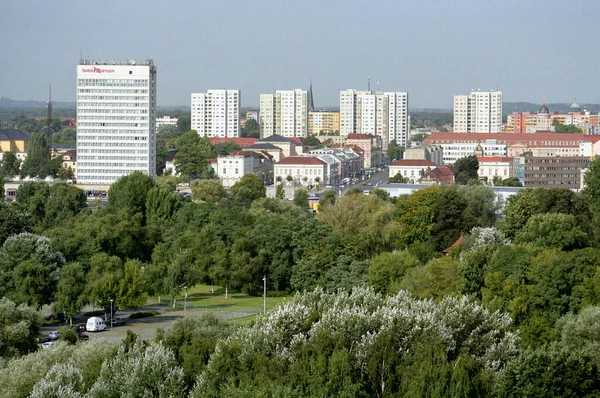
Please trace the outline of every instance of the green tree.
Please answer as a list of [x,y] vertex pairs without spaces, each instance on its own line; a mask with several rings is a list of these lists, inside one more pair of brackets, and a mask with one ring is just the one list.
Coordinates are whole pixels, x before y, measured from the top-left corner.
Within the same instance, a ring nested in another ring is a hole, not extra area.
[[16,206],[12,206],[4,202],[0,202],[0,245],[4,243],[9,236],[25,232],[30,232],[30,220],[27,213]]
[[336,200],[336,194],[334,190],[327,190],[323,192],[323,193],[320,197],[319,202],[319,206],[321,211],[325,206],[335,204]]
[[112,184],[108,192],[108,198],[109,206],[116,209],[125,209],[131,214],[139,213],[146,214],[146,205],[148,194],[155,186],[153,179],[149,176],[141,172],[136,172],[122,177]]
[[552,122],[553,130],[554,133],[563,133],[582,134],[583,130],[572,124],[569,125],[565,125],[558,120],[559,119],[554,118]]
[[321,143],[321,141],[315,136],[309,136],[302,138],[302,140],[303,144],[309,147],[315,148],[319,148],[323,146]]
[[242,147],[231,140],[230,141],[223,143],[213,145],[213,151],[216,156],[226,156],[232,154],[233,152],[242,150]]
[[181,136],[177,142],[177,152],[175,160],[175,165],[177,172],[193,179],[201,177],[207,173],[207,165],[205,160],[213,155],[209,137],[200,137],[195,130],[190,130]]
[[473,180],[477,181],[478,177],[478,173],[479,163],[475,155],[471,155],[459,159],[454,163],[457,173],[455,180],[456,184],[465,185],[470,182],[469,181]]
[[505,179],[501,179],[494,183],[495,186],[512,187],[521,187],[523,186],[519,180],[515,177],[510,177]]
[[402,159],[404,150],[404,147],[397,144],[396,140],[392,140],[388,145],[387,154],[388,157],[391,161],[396,160]]
[[244,128],[242,132],[243,133],[243,137],[254,138],[260,138],[260,126],[258,122],[252,118],[247,120],[246,121]]
[[191,115],[187,114],[182,114],[178,116],[177,125],[178,130],[183,133],[183,132],[187,132],[190,131],[191,127]]
[[52,135],[52,142],[58,144],[76,145],[76,128],[65,128]]
[[82,189],[74,186],[63,183],[57,183],[49,187],[49,195],[45,204],[44,226],[47,228],[53,226],[61,225],[66,220],[79,214],[83,209],[87,207],[86,200],[86,196]]
[[21,179],[27,176],[34,177],[45,178],[48,174],[48,166],[51,161],[47,143],[47,136],[43,133],[34,133],[31,137],[27,154],[20,171]]
[[308,209],[308,196],[309,198],[308,191],[305,189],[299,189],[295,191],[294,196],[293,203],[303,209]]
[[70,263],[62,268],[56,291],[54,297],[54,308],[56,313],[63,311],[66,315],[72,325],[72,318],[80,312],[83,306],[83,300],[82,295],[84,291],[86,282],[84,268],[78,263]]
[[0,358],[7,359],[21,356],[34,351],[38,348],[37,341],[40,332],[40,326],[41,320],[38,312],[31,308],[24,305],[18,305],[4,296],[0,301]]
[[459,277],[459,260],[453,256],[449,255],[438,259],[432,259],[425,266],[414,267],[407,270],[405,275],[398,284],[398,288],[405,290],[416,297],[426,299],[432,299],[439,301],[446,297],[456,294]]
[[246,174],[237,182],[231,187],[230,193],[235,202],[249,206],[252,201],[266,196],[266,188],[261,178],[254,174]]
[[147,194],[145,207],[147,224],[155,224],[168,223],[175,215],[181,206],[182,204],[182,197],[176,192],[164,185],[160,186],[155,186],[149,190]]
[[393,294],[399,292],[399,283],[402,278],[409,269],[417,267],[421,265],[420,261],[414,256],[407,251],[395,251],[393,252],[385,252],[371,258],[368,271],[368,277],[370,285],[378,292],[383,293],[389,293]]
[[[278,199],[285,199],[285,192],[284,188],[282,184],[277,184],[276,189],[276,193],[275,197]],[[279,176],[278,178],[280,178]]]
[[389,183],[407,183],[409,182],[409,178],[407,177],[403,177],[399,172],[389,179]]
[[594,205],[596,209],[600,209],[600,157],[592,161],[589,166],[587,171],[584,176],[584,184],[585,186],[581,194],[589,197],[590,201]]
[[220,181],[216,180],[194,180],[191,185],[192,195],[192,200],[208,202],[213,203],[218,203],[222,199],[226,198],[227,194],[223,186]]
[[4,178],[8,180],[12,180],[16,176],[20,174],[21,161],[16,155],[14,151],[4,153],[2,160],[2,165],[0,169],[0,173]]
[[569,250],[586,247],[589,241],[587,234],[580,229],[574,216],[569,214],[553,213],[545,213],[531,216],[523,229],[516,234],[514,242],[523,244],[530,243],[539,247],[545,247],[556,248],[564,250]]

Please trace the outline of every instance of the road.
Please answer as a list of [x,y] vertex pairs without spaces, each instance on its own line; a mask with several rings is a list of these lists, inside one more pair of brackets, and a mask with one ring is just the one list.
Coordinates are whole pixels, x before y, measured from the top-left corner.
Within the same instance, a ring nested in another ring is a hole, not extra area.
[[389,178],[388,179],[389,173],[387,168],[383,168],[382,171],[377,172],[372,174],[370,178],[352,185],[348,185],[340,187],[336,187],[337,193],[340,196],[344,194],[348,190],[357,187],[363,191],[370,191],[376,188],[376,186],[388,182]]

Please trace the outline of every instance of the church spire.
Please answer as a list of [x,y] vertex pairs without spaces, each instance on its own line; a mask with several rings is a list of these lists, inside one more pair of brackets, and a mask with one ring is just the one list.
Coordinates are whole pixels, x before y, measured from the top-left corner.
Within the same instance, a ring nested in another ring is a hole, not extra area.
[[308,97],[309,96],[308,100],[309,102],[309,111],[314,111],[315,107],[314,106],[314,101],[312,85],[312,79],[310,82]]

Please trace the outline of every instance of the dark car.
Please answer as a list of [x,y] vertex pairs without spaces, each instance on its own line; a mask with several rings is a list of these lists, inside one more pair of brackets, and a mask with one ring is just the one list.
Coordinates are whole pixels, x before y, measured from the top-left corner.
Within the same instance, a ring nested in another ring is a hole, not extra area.
[[84,324],[80,324],[76,326],[75,325],[74,330],[77,332],[86,332],[86,325]]
[[121,326],[125,324],[125,320],[118,318],[114,318],[112,319],[111,320],[111,326]]
[[89,340],[89,336],[82,332],[78,332],[77,335],[79,340],[83,340],[84,341]]

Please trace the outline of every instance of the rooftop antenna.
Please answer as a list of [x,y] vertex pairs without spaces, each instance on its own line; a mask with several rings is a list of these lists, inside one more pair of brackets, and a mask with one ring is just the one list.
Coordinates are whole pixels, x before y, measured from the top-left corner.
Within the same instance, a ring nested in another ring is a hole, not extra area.
[[370,76],[368,76],[368,90],[370,93],[371,89],[370,80]]

